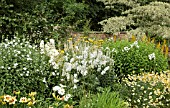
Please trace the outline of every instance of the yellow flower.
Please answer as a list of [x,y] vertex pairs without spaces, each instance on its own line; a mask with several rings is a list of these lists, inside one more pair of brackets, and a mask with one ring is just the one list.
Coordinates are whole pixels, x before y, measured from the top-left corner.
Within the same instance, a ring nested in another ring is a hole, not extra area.
[[5,105],[6,103],[7,102],[2,102],[2,105]]
[[98,42],[103,42],[103,40],[98,40]]
[[64,52],[64,50],[61,50],[60,53],[63,54]]
[[25,97],[21,97],[19,102],[24,103],[28,102],[28,99]]
[[89,39],[89,42],[93,43],[93,40],[91,39]]
[[57,96],[56,98],[55,93],[52,93],[52,95],[56,100]]
[[19,95],[20,93],[20,91],[13,91],[14,94]]
[[10,101],[12,97],[9,95],[4,95],[4,101],[9,102]]
[[5,96],[0,96],[0,99],[3,99],[4,97]]
[[16,95],[15,97],[11,97],[10,102],[9,100],[9,105],[14,104],[15,104],[16,100],[17,102]]
[[30,106],[34,105],[35,103],[36,102],[32,100],[30,101],[29,101],[27,105]]
[[71,106],[68,104],[66,104],[65,106],[64,104],[64,108],[73,108],[73,106]]
[[132,42],[136,41],[136,37],[133,35],[132,34],[131,40]]
[[158,49],[160,49],[160,42],[159,42],[156,47]]
[[32,92],[28,94],[30,95],[28,96],[32,97],[36,95],[38,93],[34,92]]
[[113,37],[113,41],[116,42],[117,36],[115,34]]

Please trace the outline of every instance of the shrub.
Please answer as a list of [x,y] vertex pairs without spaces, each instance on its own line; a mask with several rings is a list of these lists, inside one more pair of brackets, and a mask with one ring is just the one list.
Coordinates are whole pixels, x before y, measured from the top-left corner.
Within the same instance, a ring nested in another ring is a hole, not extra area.
[[115,61],[114,66],[115,72],[121,80],[122,77],[127,77],[127,75],[135,74],[139,74],[142,72],[150,72],[154,71],[154,72],[158,73],[162,71],[167,69],[168,66],[167,59],[160,50],[161,49],[157,49],[153,43],[146,42],[140,41],[135,41],[134,43],[126,41],[117,41],[115,42],[111,41],[107,41],[103,43],[103,50],[105,51],[109,50],[111,52],[110,55]]
[[51,65],[48,63],[49,57],[45,56],[46,55],[41,54],[39,50],[37,50],[36,46],[32,46],[27,42],[23,40],[15,39],[11,41],[6,40],[6,42],[0,44],[0,71],[1,79],[0,77],[1,82],[0,83],[0,87],[4,93],[10,94],[11,93],[14,91],[18,91],[18,90],[22,91],[23,94],[32,91],[36,91],[42,95],[38,95],[45,97],[43,96],[49,95],[50,91],[46,84],[46,83],[43,82],[45,77],[48,76],[50,77],[51,73],[54,71]]
[[114,92],[110,92],[110,89],[107,89],[105,90],[101,93],[97,93],[97,95],[93,95],[85,96],[81,99],[80,103],[79,108],[127,108],[127,103],[126,103],[119,97],[118,93]]
[[129,79],[125,79],[124,82],[125,82],[128,89],[128,92],[126,93],[127,99],[131,106],[136,107],[147,107],[151,108],[155,107],[164,108],[169,108],[170,106],[170,87],[169,82],[170,76],[170,72],[164,72],[159,74],[149,73],[144,73],[140,75],[137,75],[129,76]]

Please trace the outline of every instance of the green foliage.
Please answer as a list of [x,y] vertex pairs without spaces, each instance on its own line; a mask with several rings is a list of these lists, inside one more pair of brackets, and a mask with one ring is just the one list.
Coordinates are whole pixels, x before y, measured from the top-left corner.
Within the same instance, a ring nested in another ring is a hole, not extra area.
[[[46,76],[50,77],[51,72],[54,71],[51,66],[48,62],[49,58],[38,51],[35,46],[32,46],[27,42],[23,40],[21,41],[17,39],[12,40],[14,41],[10,41],[6,40],[6,42],[0,44],[0,71],[1,77],[0,88],[3,88],[3,92],[9,94],[13,92],[14,91],[22,91],[23,94],[33,91],[40,93],[39,97],[40,96],[42,96],[43,97],[49,95],[50,91],[50,89],[48,88],[44,79]],[[48,94],[43,94],[46,93]]]
[[142,42],[142,41],[131,43],[133,42],[123,41],[117,41],[115,42],[111,41],[107,41],[103,43],[104,50],[110,50],[111,54],[111,56],[115,61],[114,66],[115,72],[121,80],[122,77],[125,77],[130,74],[139,74],[142,72],[152,72],[152,71],[160,73],[158,72],[160,72],[167,69],[168,65],[167,62],[167,58],[162,54],[160,50],[155,48],[154,44],[147,42]]
[[95,95],[89,94],[91,95],[85,96],[83,97],[80,102],[79,108],[127,108],[127,106],[125,102],[121,99],[120,98],[118,94],[119,93],[113,92],[111,92],[110,89],[105,89],[102,93],[98,93]]
[[[144,32],[144,33],[148,32],[153,34],[151,35],[160,36],[169,37],[169,34],[170,28],[168,24],[170,23],[169,17],[170,13],[169,14],[170,6],[169,2],[162,2],[152,1],[154,2],[149,1],[145,1],[141,2],[142,1],[135,2],[132,0],[130,0],[130,2],[125,0],[121,1],[112,0],[112,2],[103,1],[107,4],[114,4],[118,3],[120,4],[122,3],[127,5],[125,6],[132,6],[129,8],[127,8],[123,10],[120,16],[117,16],[106,19],[100,22],[101,25],[103,26],[104,32],[114,33],[122,31],[128,31],[130,34],[137,35],[135,34],[139,35]],[[114,7],[112,7],[115,9],[118,9]]]

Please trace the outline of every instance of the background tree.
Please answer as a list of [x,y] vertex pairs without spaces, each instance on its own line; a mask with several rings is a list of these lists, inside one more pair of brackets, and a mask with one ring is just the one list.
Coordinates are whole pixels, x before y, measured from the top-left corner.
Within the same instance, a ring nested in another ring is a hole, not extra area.
[[104,33],[105,32],[114,33],[122,31],[127,31],[131,34],[137,35],[148,32],[154,36],[160,36],[169,37],[170,25],[170,5],[169,1],[165,0],[158,0],[161,1],[163,2],[158,2],[155,0],[155,2],[151,2],[151,0],[147,0],[143,1],[139,0],[136,1],[132,0],[126,1],[128,0],[99,0],[102,1],[106,4],[106,7],[109,3],[109,5],[122,4],[123,4],[129,7],[124,9],[120,16],[112,17],[104,20],[99,23],[103,26]]

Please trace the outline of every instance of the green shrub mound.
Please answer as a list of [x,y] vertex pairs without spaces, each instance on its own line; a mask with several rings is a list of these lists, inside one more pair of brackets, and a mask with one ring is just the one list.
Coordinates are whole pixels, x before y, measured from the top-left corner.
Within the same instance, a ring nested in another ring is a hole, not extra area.
[[106,53],[107,50],[110,50],[110,56],[115,60],[114,65],[115,72],[118,76],[120,79],[129,75],[134,74],[139,74],[142,72],[150,72],[154,71],[154,72],[158,73],[162,71],[167,69],[168,66],[167,59],[161,51],[155,47],[155,44],[147,42],[137,41],[133,42],[123,41],[117,41],[115,42],[111,41],[107,41],[103,43],[103,49]]
[[81,101],[80,102],[79,108],[128,108],[126,103],[120,98],[118,93],[116,92],[111,92],[110,89],[107,89],[102,92],[104,93],[99,93],[96,95],[86,96],[88,97],[83,97]]
[[[41,52],[36,49],[36,46],[32,46],[27,42],[23,40],[21,41],[17,39],[15,39],[11,41],[6,40],[6,42],[0,44],[0,76],[1,74],[0,81],[0,87],[4,93],[10,94],[11,93],[14,91],[22,91],[20,92],[24,94],[33,91],[35,91],[39,93],[43,93],[43,94],[49,90],[51,90],[47,87],[45,79],[46,76],[50,76],[50,72],[54,70],[52,69],[51,65],[48,62],[49,58],[46,56],[40,53]],[[47,94],[45,95],[50,95],[48,94]]]

